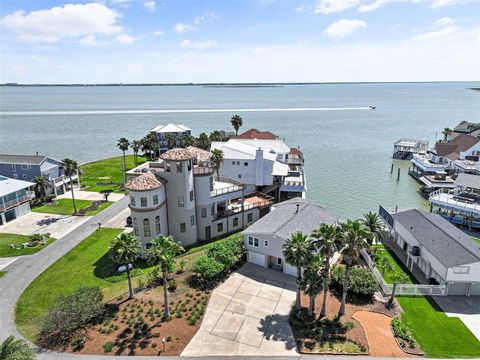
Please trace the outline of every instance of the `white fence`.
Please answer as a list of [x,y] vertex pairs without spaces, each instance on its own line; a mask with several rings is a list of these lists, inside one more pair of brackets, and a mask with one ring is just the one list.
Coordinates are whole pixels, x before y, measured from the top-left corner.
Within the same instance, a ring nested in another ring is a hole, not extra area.
[[[409,284],[397,284],[395,290],[395,295],[402,296],[424,295],[425,296],[445,296],[446,286],[444,285],[431,285]],[[377,268],[375,263],[370,257],[366,250],[362,248],[361,254],[368,266],[371,270],[376,279],[380,286],[383,293],[388,296],[392,294],[393,289],[393,285],[386,283],[382,275]]]

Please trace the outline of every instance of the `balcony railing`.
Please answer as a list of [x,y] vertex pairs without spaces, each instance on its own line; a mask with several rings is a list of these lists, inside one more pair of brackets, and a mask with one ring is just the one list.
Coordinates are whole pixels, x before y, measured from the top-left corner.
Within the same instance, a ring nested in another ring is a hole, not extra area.
[[5,202],[0,202],[0,211],[5,211],[11,208],[26,202],[32,200],[35,196],[34,192],[28,192],[28,193],[22,196],[12,200]]
[[215,177],[215,181],[220,182],[227,183],[232,185],[212,190],[211,193],[211,197],[214,197],[234,192],[241,191],[245,189],[245,184],[241,182],[227,177],[221,176],[217,177]]
[[214,168],[210,167],[194,167],[193,170],[193,174],[196,175],[206,175],[213,174],[215,170]]
[[257,208],[264,208],[264,207],[272,205],[275,201],[268,199],[264,199],[266,200],[262,200],[252,203],[245,203],[245,201],[243,207],[241,204],[237,204],[233,207],[227,210],[222,211],[217,213],[216,216],[215,220],[216,220],[227,217],[244,212],[250,210]]

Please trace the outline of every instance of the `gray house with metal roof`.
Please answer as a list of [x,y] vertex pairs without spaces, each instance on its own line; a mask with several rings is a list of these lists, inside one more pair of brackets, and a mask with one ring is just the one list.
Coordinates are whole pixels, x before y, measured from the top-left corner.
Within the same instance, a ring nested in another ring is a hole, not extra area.
[[467,296],[480,295],[480,245],[468,235],[439,215],[415,209],[390,214],[381,210],[381,215],[392,231],[394,241],[406,254],[406,266],[411,270],[415,264],[425,275],[426,279],[435,279],[439,284],[447,286],[445,295],[463,295]]
[[300,231],[305,234],[309,234],[314,230],[319,228],[322,223],[333,224],[337,222],[338,217],[328,212],[326,208],[311,201],[301,198],[296,198],[279,203],[272,207],[271,212],[253,224],[244,231],[245,243],[247,251],[247,261],[262,266],[280,270],[287,274],[296,275],[296,268],[286,263],[283,256],[282,247],[285,241],[295,232]]

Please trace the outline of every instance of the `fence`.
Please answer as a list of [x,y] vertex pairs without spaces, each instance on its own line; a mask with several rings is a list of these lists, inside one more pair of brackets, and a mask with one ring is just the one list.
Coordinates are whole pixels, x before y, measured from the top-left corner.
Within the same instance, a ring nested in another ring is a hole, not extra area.
[[[444,285],[432,285],[410,284],[397,284],[395,290],[395,295],[400,296],[412,296],[416,295],[433,296],[445,296],[446,286]],[[392,294],[394,285],[386,283],[382,275],[377,268],[375,263],[370,257],[366,250],[362,248],[361,254],[369,268],[370,268],[377,281],[379,284],[384,295],[388,296]]]

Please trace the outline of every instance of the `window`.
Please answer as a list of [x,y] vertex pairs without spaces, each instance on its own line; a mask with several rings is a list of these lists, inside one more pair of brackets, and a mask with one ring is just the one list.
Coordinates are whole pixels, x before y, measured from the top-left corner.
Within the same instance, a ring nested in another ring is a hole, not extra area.
[[277,258],[277,263],[278,265],[282,265],[282,259],[281,258]]
[[259,247],[259,239],[258,238],[254,238],[254,247]]
[[186,223],[180,223],[180,231],[181,233],[185,233],[186,231]]
[[244,166],[247,167],[249,165],[248,162],[244,162]]
[[238,217],[234,217],[233,220],[233,226],[235,227],[239,225],[239,221]]
[[190,201],[193,201],[194,199],[194,193],[192,189],[190,192]]
[[267,247],[269,246],[269,241],[267,240],[264,241],[264,246]]
[[130,197],[130,202],[132,206],[135,206],[135,197],[131,196]]
[[454,267],[453,272],[456,274],[469,274],[470,267],[468,266],[460,266],[458,267]]
[[219,233],[223,232],[223,223],[218,223],[217,226],[217,232]]
[[190,217],[190,222],[192,226],[195,225],[195,217],[196,216],[192,215]]
[[184,198],[183,196],[179,196],[178,199],[178,206],[180,207],[184,207]]
[[207,208],[201,208],[201,216],[202,218],[206,218],[207,216]]
[[211,208],[211,216],[215,215],[215,205],[212,205]]
[[188,163],[187,167],[188,171],[191,171],[192,166],[192,162],[190,161],[188,161]]
[[154,195],[153,198],[153,205],[157,205],[158,203],[158,195]]
[[138,236],[138,225],[137,218],[133,218],[134,230],[134,235],[137,236]]
[[248,239],[248,244],[252,246],[253,246],[253,237],[249,236]]
[[171,166],[170,162],[166,162],[165,165],[165,171],[167,172],[171,172]]
[[234,161],[232,161],[232,165],[235,165],[236,162]]
[[240,161],[237,161],[237,165],[240,165]]
[[23,174],[23,179],[27,179],[27,175],[25,174]]
[[214,187],[214,184],[213,177],[210,177],[209,181],[210,183],[210,191],[213,191]]
[[149,219],[145,219],[143,220],[144,232],[144,236],[146,237],[150,237],[151,235]]
[[159,216],[156,216],[155,221],[155,230],[157,235],[160,234],[161,231],[160,218]]
[[247,220],[248,222],[252,222],[253,220],[253,215],[254,214],[251,213],[247,214]]
[[182,163],[183,162],[177,162],[176,165],[176,169],[177,173],[181,173],[183,172]]
[[238,174],[238,178],[242,178],[242,175],[240,174]]
[[29,167],[25,164],[22,164],[21,167],[22,170],[27,170],[28,168]]
[[147,198],[145,197],[141,197],[141,207],[147,207]]

